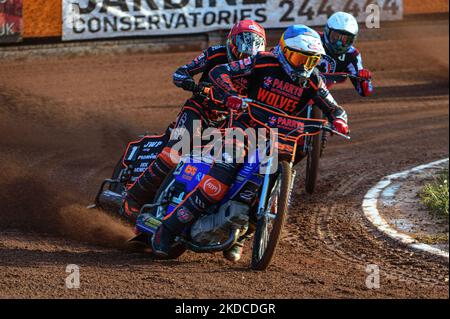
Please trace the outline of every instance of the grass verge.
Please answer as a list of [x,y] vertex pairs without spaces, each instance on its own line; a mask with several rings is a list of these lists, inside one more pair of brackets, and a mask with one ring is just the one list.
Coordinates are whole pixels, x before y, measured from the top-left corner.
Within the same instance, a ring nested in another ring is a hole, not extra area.
[[440,216],[449,217],[449,186],[448,182],[449,178],[449,172],[448,168],[439,173],[433,182],[426,184],[420,193],[420,197],[423,203],[432,213]]

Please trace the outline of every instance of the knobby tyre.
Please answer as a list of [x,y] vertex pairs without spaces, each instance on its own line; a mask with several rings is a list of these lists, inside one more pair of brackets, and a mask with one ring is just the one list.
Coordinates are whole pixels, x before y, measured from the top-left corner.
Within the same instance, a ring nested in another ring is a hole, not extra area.
[[[292,172],[290,164],[283,160],[279,165],[279,174],[273,190],[267,202],[265,211],[271,210],[271,212],[274,218],[273,219],[265,215],[258,217],[254,239],[252,257],[252,262],[251,267],[255,270],[266,270],[270,264],[275,252],[277,246],[281,237],[283,227],[287,216],[291,189],[292,177]],[[271,229],[268,228],[272,225]]]

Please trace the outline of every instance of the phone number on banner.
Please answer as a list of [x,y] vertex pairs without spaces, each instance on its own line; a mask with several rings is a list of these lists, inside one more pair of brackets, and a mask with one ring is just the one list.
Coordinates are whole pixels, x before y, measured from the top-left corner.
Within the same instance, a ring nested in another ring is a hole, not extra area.
[[142,36],[199,33],[230,28],[237,21],[245,19],[253,19],[267,28],[278,28],[298,23],[302,23],[314,26],[324,24],[330,15],[338,11],[345,11],[351,13],[360,21],[364,21],[367,16],[366,7],[371,4],[377,4],[380,9],[382,20],[390,20],[401,19],[403,10],[402,0],[339,0],[335,1],[327,0],[63,0],[63,40],[69,40],[131,36]]

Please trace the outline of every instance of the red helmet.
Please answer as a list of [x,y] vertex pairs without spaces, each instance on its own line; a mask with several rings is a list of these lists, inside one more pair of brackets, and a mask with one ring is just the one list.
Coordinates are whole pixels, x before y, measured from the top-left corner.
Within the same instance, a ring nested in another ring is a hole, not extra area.
[[266,41],[266,36],[264,28],[259,24],[252,20],[244,20],[235,24],[232,28],[227,38],[227,53],[229,61],[239,60],[258,54],[256,52],[265,51]]

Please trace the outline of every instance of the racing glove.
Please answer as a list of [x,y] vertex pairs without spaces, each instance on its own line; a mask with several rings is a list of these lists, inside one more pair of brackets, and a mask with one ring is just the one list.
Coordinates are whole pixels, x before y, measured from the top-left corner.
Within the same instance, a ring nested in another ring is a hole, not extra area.
[[370,81],[372,78],[372,73],[367,69],[360,69],[358,73],[358,77],[359,77],[367,81]]
[[348,125],[344,120],[340,119],[335,119],[337,120],[333,121],[333,125],[336,130],[337,131],[342,134],[348,135],[347,134],[349,133],[349,129]]
[[229,109],[237,111],[243,108],[244,102],[242,98],[235,96],[228,96],[225,100],[225,106]]
[[181,84],[181,86],[184,90],[192,92],[195,90],[197,86],[196,82],[192,79],[185,79]]
[[362,92],[360,93],[361,95],[366,97],[371,95],[373,93],[373,89],[371,81],[372,77],[372,73],[369,70],[365,69],[361,69],[363,70],[359,70],[358,75],[363,80],[360,85],[361,85],[361,88]]

